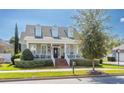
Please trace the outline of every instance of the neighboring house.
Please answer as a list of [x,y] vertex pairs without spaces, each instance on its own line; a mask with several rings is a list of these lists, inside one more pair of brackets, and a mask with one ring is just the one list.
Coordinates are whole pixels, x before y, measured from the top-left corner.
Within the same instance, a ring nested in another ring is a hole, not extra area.
[[8,44],[10,43],[1,39],[0,40],[0,53],[11,53],[13,50],[13,48],[11,44]]
[[13,46],[10,44],[8,44],[10,43],[1,39],[0,40],[0,63],[2,59],[3,62],[11,62],[11,54],[13,50]]
[[58,58],[61,62],[63,57],[65,62],[66,61],[70,66],[70,59],[75,58],[80,58],[79,47],[79,40],[74,37],[74,33],[76,30],[74,28],[70,27],[64,27],[48,26],[32,25],[26,25],[26,29],[25,32],[22,32],[20,38],[21,47],[21,51],[22,51],[27,48],[30,49],[34,56],[34,57],[44,59],[52,59],[52,60],[55,66],[55,63]]
[[118,52],[117,52],[119,49],[119,61],[120,61],[124,62],[124,44],[121,45],[113,49],[113,55],[116,59],[117,61],[118,59]]

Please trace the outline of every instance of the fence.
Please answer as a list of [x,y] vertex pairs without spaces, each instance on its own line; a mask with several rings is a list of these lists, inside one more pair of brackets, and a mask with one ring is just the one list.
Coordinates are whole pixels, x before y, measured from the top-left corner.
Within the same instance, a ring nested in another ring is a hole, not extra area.
[[0,53],[0,59],[4,61],[5,62],[11,62],[11,54],[9,53]]

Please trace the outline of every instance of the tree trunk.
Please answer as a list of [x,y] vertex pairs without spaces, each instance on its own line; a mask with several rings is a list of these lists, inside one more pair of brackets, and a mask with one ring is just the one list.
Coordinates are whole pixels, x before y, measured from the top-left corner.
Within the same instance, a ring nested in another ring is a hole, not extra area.
[[95,70],[95,64],[93,59],[92,61],[92,66],[94,72]]

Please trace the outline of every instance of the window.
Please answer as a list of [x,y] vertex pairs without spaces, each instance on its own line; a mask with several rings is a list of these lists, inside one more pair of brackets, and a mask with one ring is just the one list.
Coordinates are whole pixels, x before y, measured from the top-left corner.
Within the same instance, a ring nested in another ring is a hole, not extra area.
[[39,26],[36,26],[35,31],[35,37],[37,38],[41,38],[42,36],[41,26],[37,25]]
[[45,55],[46,53],[46,45],[42,45],[42,54]]
[[69,38],[73,38],[73,29],[74,28],[70,27],[68,29],[68,36]]
[[53,28],[52,26],[52,36],[56,38],[59,37],[58,27],[54,26]]

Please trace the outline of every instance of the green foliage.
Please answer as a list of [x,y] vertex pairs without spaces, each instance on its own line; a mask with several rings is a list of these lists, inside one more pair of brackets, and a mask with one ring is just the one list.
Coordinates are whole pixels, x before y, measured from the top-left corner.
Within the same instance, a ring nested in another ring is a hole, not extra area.
[[15,65],[14,59],[15,61],[15,56],[12,56],[11,59],[12,64]]
[[15,43],[14,49],[14,53],[17,54],[19,50],[19,43],[18,32],[18,28],[16,23],[15,28],[15,41],[14,45]]
[[115,57],[107,57],[108,61],[116,61]]
[[85,10],[79,11],[79,16],[76,17],[76,20],[79,28],[82,32],[81,45],[83,56],[88,59],[98,59],[104,56],[107,52],[106,45],[107,45],[106,40],[107,42],[107,36],[105,31],[107,27],[108,28],[105,24],[106,21],[108,21],[108,16],[105,16],[105,11],[96,9],[97,10]]
[[28,68],[41,67],[49,66],[53,66],[53,64],[52,60],[33,60],[31,61],[17,61],[15,62],[15,66],[21,68]]
[[113,48],[114,48],[122,44],[123,44],[123,39],[121,39],[117,36],[119,35],[113,34],[112,35],[112,31],[111,33],[108,33],[108,37],[107,44],[108,42],[107,49],[108,53],[111,53]]
[[14,45],[15,43],[15,37],[11,37],[9,41],[9,43]]
[[107,45],[108,35],[106,34],[106,30],[108,30],[111,28],[107,26],[106,22],[110,20],[109,19],[110,17],[106,15],[106,14],[104,10],[96,9],[91,9],[89,10],[81,10],[79,11],[79,15],[75,16],[76,22],[77,27],[78,25],[78,29],[82,32],[81,35],[80,39],[81,41],[80,48],[81,46],[82,53],[84,58],[92,60],[93,72],[95,69],[95,64],[94,59],[99,59],[103,57],[107,54]]
[[[76,64],[76,66],[92,66],[92,60],[84,59],[72,59],[70,62],[71,67],[72,66],[72,62],[75,62]],[[95,66],[99,66],[100,64],[100,60],[95,60]]]
[[33,60],[33,56],[32,52],[28,49],[26,49],[22,52],[21,59],[22,60]]
[[21,53],[19,53],[15,55],[15,58],[21,58]]

